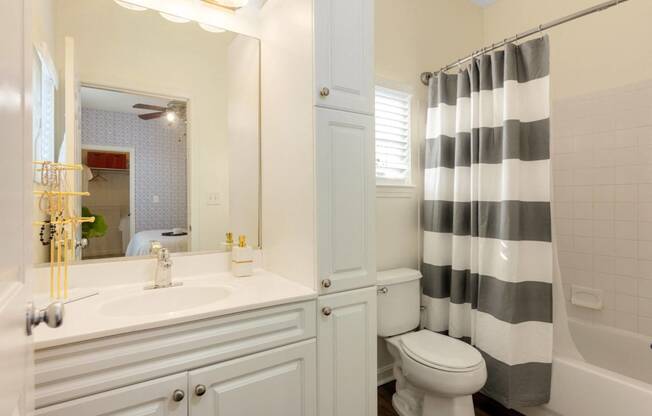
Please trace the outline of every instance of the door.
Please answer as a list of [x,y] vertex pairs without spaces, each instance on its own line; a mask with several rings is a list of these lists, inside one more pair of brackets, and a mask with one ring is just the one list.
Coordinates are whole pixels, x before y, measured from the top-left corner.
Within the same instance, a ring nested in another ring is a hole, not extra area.
[[377,339],[376,316],[376,287],[319,297],[318,341],[318,416],[377,416],[377,378],[376,345]]
[[315,6],[315,105],[368,114],[373,114],[374,94],[374,31],[374,0],[320,0],[314,2]]
[[25,269],[31,262],[31,212],[32,206],[31,183],[32,175],[31,154],[31,104],[29,98],[31,91],[31,61],[32,57],[30,11],[26,0],[2,1],[0,16],[0,109],[1,136],[3,149],[0,153],[0,174],[3,178],[0,214],[0,228],[6,238],[0,249],[0,325],[0,415],[22,416],[31,413],[31,393],[33,389],[33,373],[31,354],[31,342],[25,332],[25,310],[29,295],[25,277]]
[[189,388],[191,392],[189,416],[316,416],[315,343],[314,339],[282,347],[189,372]]
[[316,108],[317,237],[318,251],[318,269],[321,294],[330,293],[375,285],[375,239],[374,235],[375,219],[375,175],[374,152],[374,121],[372,116],[327,109]]
[[[64,138],[62,144],[63,149],[60,153],[61,157],[57,162],[76,164],[81,164],[81,86],[78,74],[75,53],[75,40],[71,37],[65,37],[65,44],[64,85]],[[82,188],[82,176],[80,171],[73,171],[66,174],[67,189],[80,191]],[[77,216],[81,216],[82,198],[79,196],[69,197],[70,210],[71,214]],[[75,238],[78,243],[81,239],[81,227],[77,227],[75,231]],[[75,251],[75,256],[77,260],[81,260],[81,247],[78,247]]]
[[39,409],[35,412],[35,416],[164,416],[187,416],[188,412],[187,385],[187,372],[179,374],[152,380],[97,394]]

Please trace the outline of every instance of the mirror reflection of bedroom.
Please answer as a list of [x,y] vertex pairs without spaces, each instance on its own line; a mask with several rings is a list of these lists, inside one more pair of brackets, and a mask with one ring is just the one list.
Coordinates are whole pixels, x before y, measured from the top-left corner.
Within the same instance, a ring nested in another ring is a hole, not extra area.
[[82,176],[82,189],[91,194],[82,198],[83,216],[95,216],[95,222],[83,224],[81,233],[87,244],[82,251],[82,260],[124,256],[148,255],[152,241],[157,241],[174,253],[188,251],[186,101],[141,95],[84,86],[81,90],[81,142],[83,171]]

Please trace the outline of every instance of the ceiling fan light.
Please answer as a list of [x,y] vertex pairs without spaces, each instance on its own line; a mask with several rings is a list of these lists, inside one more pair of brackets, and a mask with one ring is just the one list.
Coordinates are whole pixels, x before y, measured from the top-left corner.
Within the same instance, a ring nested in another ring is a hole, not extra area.
[[161,12],[160,11],[160,15],[167,20],[176,23],[186,23],[190,21],[190,19],[188,19],[173,15]]
[[201,28],[209,32],[216,33],[220,33],[225,32],[225,30],[221,28],[203,23],[198,23]]
[[115,3],[127,9],[137,11],[143,11],[148,9],[145,7],[135,5],[119,0],[114,0]]

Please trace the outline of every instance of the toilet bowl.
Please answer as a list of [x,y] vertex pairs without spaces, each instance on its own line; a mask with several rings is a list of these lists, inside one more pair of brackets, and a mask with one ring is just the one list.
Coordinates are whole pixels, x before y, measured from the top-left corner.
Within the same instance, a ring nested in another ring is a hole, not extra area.
[[379,296],[378,307],[378,320],[379,336],[384,337],[390,353],[394,359],[393,373],[396,380],[396,392],[392,400],[393,406],[401,416],[474,416],[474,411],[471,395],[482,388],[487,378],[486,364],[480,352],[470,345],[456,339],[427,330],[413,331],[418,324],[420,294],[419,279],[421,275],[418,271],[406,269],[397,269],[378,273]]

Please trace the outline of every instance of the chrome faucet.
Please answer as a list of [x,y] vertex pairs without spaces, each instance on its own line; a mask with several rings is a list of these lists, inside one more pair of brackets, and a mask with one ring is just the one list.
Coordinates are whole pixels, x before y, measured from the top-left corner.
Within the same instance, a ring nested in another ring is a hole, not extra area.
[[155,271],[153,284],[146,287],[146,289],[151,289],[166,288],[174,286],[178,286],[182,284],[181,282],[173,283],[171,278],[172,262],[169,251],[167,248],[162,247],[155,251],[157,262]]

